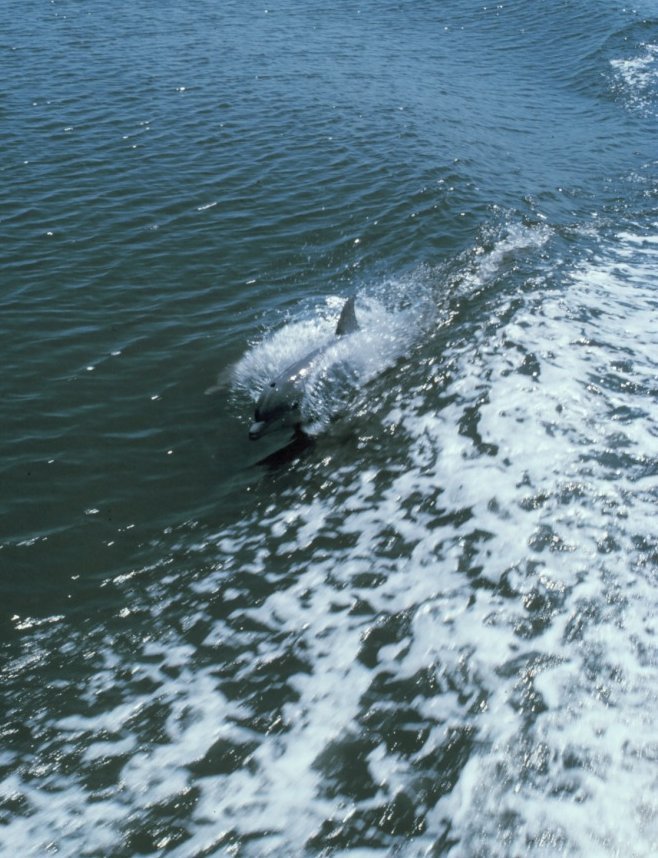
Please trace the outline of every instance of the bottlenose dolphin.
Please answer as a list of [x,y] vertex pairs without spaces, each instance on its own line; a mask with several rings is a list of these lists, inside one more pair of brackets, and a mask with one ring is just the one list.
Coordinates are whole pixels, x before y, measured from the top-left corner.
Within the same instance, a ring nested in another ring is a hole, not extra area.
[[[299,428],[302,421],[301,406],[305,391],[305,382],[308,376],[319,360],[335,341],[334,340],[312,351],[302,358],[289,366],[265,387],[258,400],[255,410],[255,421],[249,428],[249,439],[256,440],[270,429],[289,427]],[[355,312],[354,297],[349,297],[344,305],[335,332],[335,337],[342,337],[358,331],[359,327]]]

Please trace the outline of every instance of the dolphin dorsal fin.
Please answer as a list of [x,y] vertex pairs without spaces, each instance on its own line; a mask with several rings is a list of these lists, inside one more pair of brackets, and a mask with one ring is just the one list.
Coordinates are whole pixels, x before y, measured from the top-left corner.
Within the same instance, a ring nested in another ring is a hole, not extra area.
[[336,335],[338,337],[353,333],[359,330],[359,327],[355,312],[355,301],[354,297],[349,297],[344,305],[336,329]]

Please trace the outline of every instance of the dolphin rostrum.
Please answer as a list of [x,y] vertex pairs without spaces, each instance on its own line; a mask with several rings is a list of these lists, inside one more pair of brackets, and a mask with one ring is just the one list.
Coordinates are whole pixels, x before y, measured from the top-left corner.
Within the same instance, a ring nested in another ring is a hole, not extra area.
[[[255,421],[249,428],[249,439],[256,440],[271,428],[299,427],[302,421],[301,407],[305,388],[305,380],[320,358],[334,342],[332,342],[312,351],[302,358],[289,366],[265,387],[258,400],[255,410]],[[354,304],[354,297],[349,297],[344,305],[335,332],[336,337],[343,337],[359,330]]]

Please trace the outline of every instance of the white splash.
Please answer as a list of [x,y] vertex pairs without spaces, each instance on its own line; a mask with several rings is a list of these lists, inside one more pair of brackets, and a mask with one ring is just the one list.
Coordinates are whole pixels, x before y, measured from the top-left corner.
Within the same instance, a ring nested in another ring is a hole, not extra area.
[[431,308],[417,295],[413,304],[405,309],[389,310],[381,300],[364,294],[357,297],[356,308],[359,330],[347,336],[336,338],[336,325],[344,302],[343,298],[332,296],[309,318],[291,321],[253,346],[231,370],[231,380],[236,389],[245,391],[255,403],[266,384],[290,366],[318,349],[324,350],[311,364],[305,383],[302,411],[303,424],[308,434],[317,434],[325,428],[332,417],[341,412],[360,389],[410,350],[438,312],[437,308]]
[[647,111],[656,98],[658,85],[658,45],[646,43],[643,47],[643,53],[638,56],[628,59],[614,59],[609,61],[620,89],[627,99],[630,106]]

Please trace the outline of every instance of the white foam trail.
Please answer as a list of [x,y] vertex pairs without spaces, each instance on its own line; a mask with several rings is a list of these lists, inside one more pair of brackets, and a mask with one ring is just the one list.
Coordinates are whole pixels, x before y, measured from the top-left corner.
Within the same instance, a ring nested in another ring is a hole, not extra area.
[[[497,535],[487,543],[487,575],[496,580],[507,571],[513,574],[514,586],[530,600],[565,603],[530,649],[510,636],[510,624],[524,621],[523,612],[502,598],[486,600],[479,615],[486,644],[477,650],[478,668],[493,678],[505,666],[504,654],[528,661],[523,674],[499,685],[480,724],[491,751],[471,758],[454,792],[435,808],[437,823],[443,814],[462,837],[450,855],[564,854],[653,855],[657,833],[653,750],[656,746],[656,664],[643,655],[645,635],[654,633],[655,581],[646,567],[641,542],[654,528],[658,428],[642,394],[655,387],[658,336],[647,322],[656,309],[656,241],[619,234],[619,247],[575,271],[567,286],[529,304],[501,334],[509,351],[494,348],[485,361],[463,366],[462,388],[476,390],[483,371],[491,378],[477,430],[499,453],[489,464],[472,458],[461,438],[450,459],[460,462],[459,472],[442,474],[485,531]],[[529,723],[514,715],[510,703],[531,705],[535,693],[540,714]],[[537,360],[538,378],[519,373],[528,355]],[[470,635],[460,623],[457,633],[465,645]],[[530,575],[530,559],[538,569]]]
[[[301,473],[267,505],[193,548],[202,561],[193,579],[170,573],[151,587],[149,627],[139,641],[112,638],[66,642],[73,652],[81,643],[100,654],[80,696],[80,711],[55,718],[55,729],[42,730],[38,759],[24,758],[0,786],[20,807],[0,830],[0,842],[16,854],[91,855],[149,851],[136,837],[148,831],[152,846],[178,858],[215,854],[258,856],[318,853],[476,856],[653,856],[658,836],[656,797],[656,527],[658,427],[654,413],[658,344],[655,325],[658,249],[656,238],[625,232],[572,272],[517,295],[490,299],[497,326],[481,315],[468,337],[455,337],[423,383],[396,391],[382,422],[396,437],[396,457],[358,459],[336,467],[330,447],[312,474]],[[500,254],[500,267],[484,265],[473,276],[476,287],[499,274],[506,255]],[[104,785],[97,766],[103,758],[119,772]],[[40,630],[44,647],[59,633],[57,624]],[[204,628],[195,645],[183,642],[186,629]],[[114,582],[135,600],[135,579]]]
[[[379,743],[366,759],[377,790],[374,807],[391,807],[402,790],[427,825],[408,854],[419,854],[447,832],[455,842],[449,855],[652,854],[656,835],[654,773],[656,669],[637,642],[654,633],[655,592],[638,541],[653,530],[656,476],[641,476],[644,465],[658,456],[656,423],[645,413],[630,421],[615,415],[634,405],[636,384],[650,387],[655,379],[657,335],[646,324],[655,308],[655,250],[620,234],[620,248],[580,268],[554,290],[528,299],[494,341],[466,345],[451,357],[457,368],[446,396],[454,401],[437,414],[427,409],[427,396],[402,394],[399,414],[409,442],[408,464],[381,489],[375,470],[351,478],[349,498],[296,504],[294,517],[273,518],[273,535],[286,535],[278,550],[292,559],[313,534],[336,546],[328,558],[318,549],[311,563],[299,569],[298,582],[249,614],[287,636],[300,634],[316,670],[294,681],[301,698],[290,711],[292,728],[251,779],[251,792],[259,795],[258,818],[266,817],[273,832],[265,850],[300,849],[326,819],[336,831],[349,826],[355,809],[317,800],[319,782],[312,763],[323,744],[363,732],[363,698],[377,676],[408,683],[428,669],[445,691],[431,696],[419,690],[412,702],[422,724],[433,725],[421,750],[407,758]],[[458,774],[455,788],[425,807],[418,788],[417,760],[432,759],[459,729],[473,730],[477,747]],[[401,640],[378,651],[372,677],[358,658],[371,627],[349,613],[349,605],[366,597],[374,616],[409,615],[408,631]],[[386,559],[379,547],[386,538],[407,543],[406,560]],[[459,566],[481,558],[483,585],[474,591]],[[385,579],[376,589],[361,589],[352,582],[373,571],[373,557]],[[600,382],[618,353],[621,357],[619,390]],[[615,467],[616,448],[638,460]],[[476,411],[478,420],[465,430],[464,415]],[[349,538],[356,540],[348,551],[337,548]],[[300,819],[298,807],[313,808]]]

